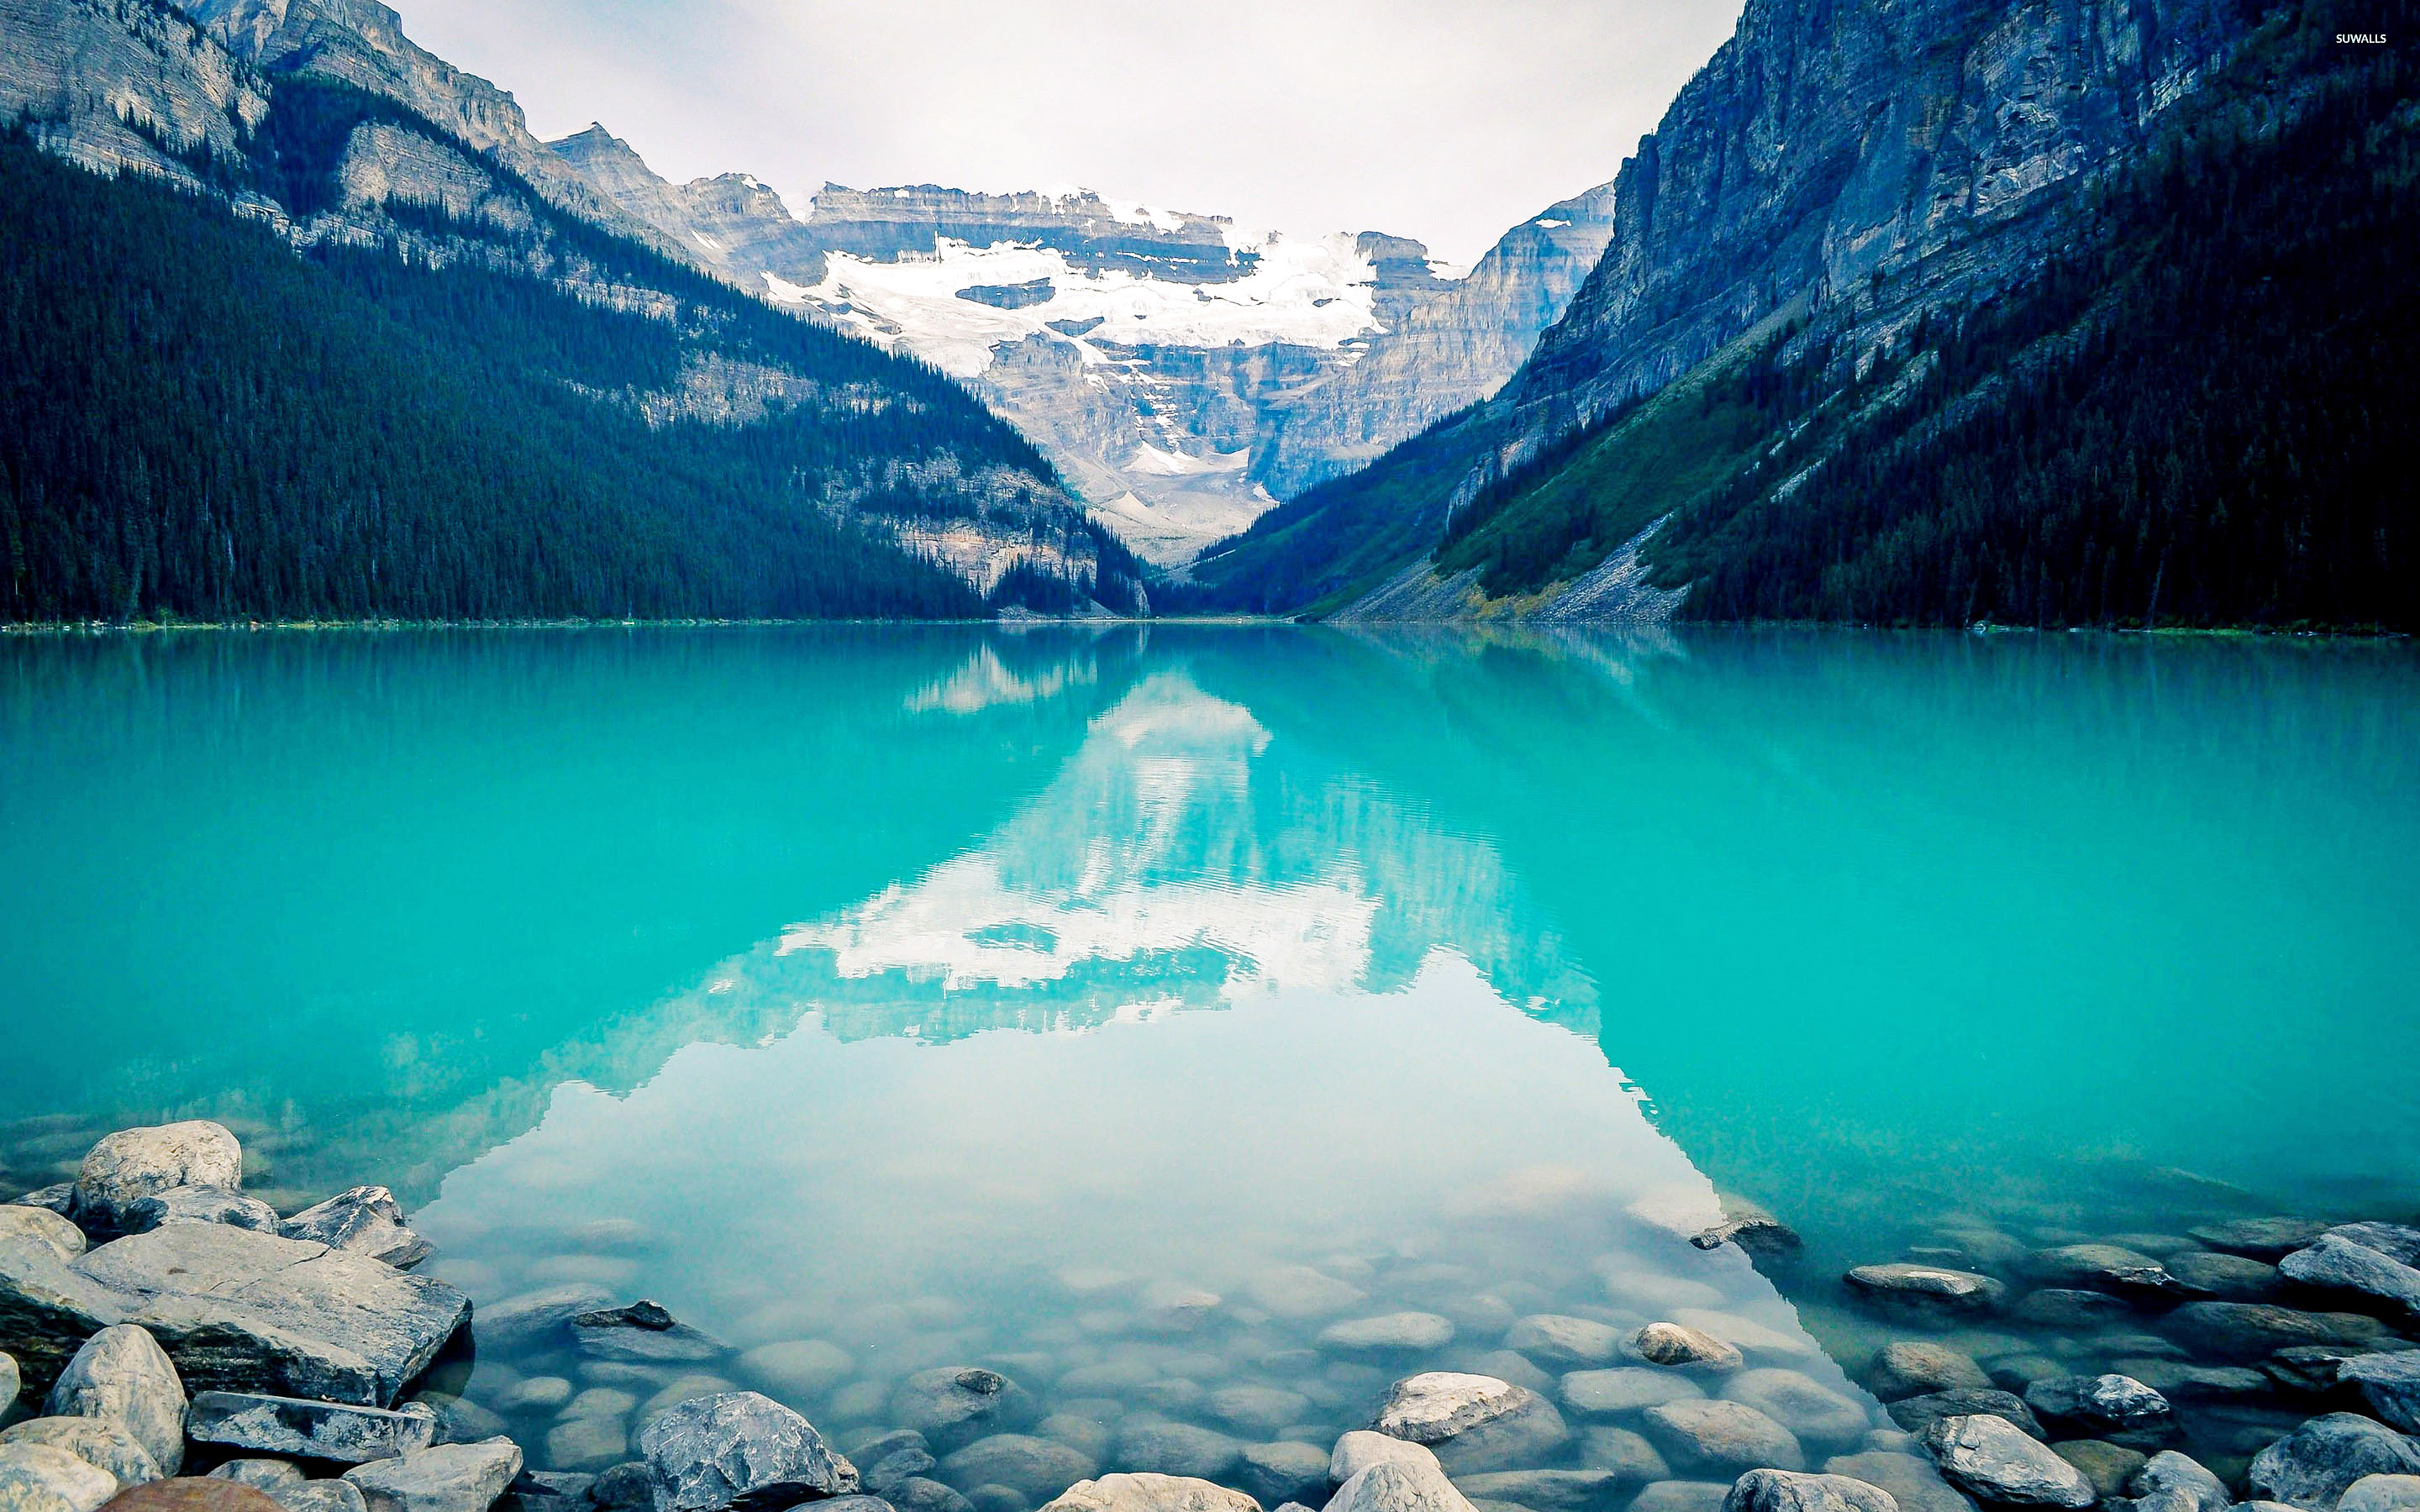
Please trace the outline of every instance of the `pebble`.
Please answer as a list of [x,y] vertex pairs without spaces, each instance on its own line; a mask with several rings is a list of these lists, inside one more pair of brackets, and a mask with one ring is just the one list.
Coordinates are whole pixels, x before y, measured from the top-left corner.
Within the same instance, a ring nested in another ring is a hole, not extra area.
[[2083,1473],[2002,1417],[1985,1414],[1945,1417],[1931,1427],[1925,1438],[1946,1478],[1984,1502],[2082,1508],[2091,1506],[2099,1496]]
[[1602,1417],[1628,1414],[1664,1402],[1702,1397],[1706,1394],[1695,1381],[1669,1370],[1637,1366],[1575,1371],[1562,1376],[1559,1390],[1564,1406],[1579,1415]]
[[1963,1389],[1988,1389],[1992,1383],[1979,1364],[1970,1356],[1939,1344],[1918,1341],[1900,1341],[1885,1346],[1874,1358],[1868,1374],[1868,1381],[1878,1399],[1888,1401],[1942,1391]]
[[1647,1409],[1643,1415],[1650,1435],[1677,1470],[1735,1473],[1752,1468],[1805,1469],[1805,1454],[1797,1439],[1782,1424],[1745,1403],[1726,1400],[1673,1401]]

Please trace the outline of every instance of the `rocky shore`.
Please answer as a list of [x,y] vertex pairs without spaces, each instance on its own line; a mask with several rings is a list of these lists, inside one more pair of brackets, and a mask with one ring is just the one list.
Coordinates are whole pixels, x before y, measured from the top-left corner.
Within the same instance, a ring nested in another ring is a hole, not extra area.
[[[191,1122],[110,1134],[85,1153],[75,1177],[0,1210],[0,1512],[765,1512],[819,1502],[817,1512],[1898,1512],[2031,1507],[2161,1512],[2420,1512],[2420,1227],[2277,1218],[2214,1222],[2180,1234],[2016,1236],[1977,1224],[1846,1273],[1840,1296],[1870,1340],[1850,1381],[1803,1335],[1754,1320],[1706,1282],[1605,1267],[1606,1304],[1521,1310],[1538,1288],[1435,1263],[1285,1265],[1251,1278],[1240,1297],[1107,1274],[1065,1277],[1083,1307],[1060,1333],[1029,1325],[1017,1350],[879,1375],[820,1337],[778,1337],[739,1349],[655,1303],[612,1295],[609,1264],[531,1266],[563,1279],[486,1303],[416,1270],[433,1254],[384,1187],[358,1187],[287,1214],[243,1190],[243,1150],[224,1126]],[[1792,1264],[1799,1241],[1770,1215],[1744,1209],[1692,1241],[1714,1270]],[[592,1248],[643,1243],[644,1236],[593,1224]]]

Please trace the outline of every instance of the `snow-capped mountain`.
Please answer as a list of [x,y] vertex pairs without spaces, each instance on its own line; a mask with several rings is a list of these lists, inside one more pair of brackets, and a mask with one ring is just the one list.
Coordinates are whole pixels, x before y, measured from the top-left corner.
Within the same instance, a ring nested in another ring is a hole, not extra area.
[[551,146],[603,193],[746,285],[921,357],[966,381],[1038,442],[1097,517],[1151,561],[1177,566],[1294,492],[1351,467],[1500,385],[1568,301],[1612,232],[1610,191],[1594,190],[1513,229],[1473,272],[1433,260],[1419,241],[1372,232],[1298,238],[1072,189],[990,195],[927,185],[861,191],[828,184],[800,219],[767,185],[737,173],[674,186],[598,126]]

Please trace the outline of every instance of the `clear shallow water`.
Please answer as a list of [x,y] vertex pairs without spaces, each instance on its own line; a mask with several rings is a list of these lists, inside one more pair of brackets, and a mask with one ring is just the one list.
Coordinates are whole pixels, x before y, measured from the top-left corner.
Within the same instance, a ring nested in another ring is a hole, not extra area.
[[[814,1339],[839,1354],[782,1389],[827,1427],[887,1427],[892,1383],[925,1365],[988,1363],[1109,1429],[1166,1419],[1326,1443],[1410,1367],[1520,1368],[1500,1354],[1512,1317],[1548,1311],[1624,1326],[1694,1308],[1833,1387],[1903,1328],[1851,1306],[1838,1273],[1982,1224],[2037,1244],[2281,1210],[2409,1218],[2420,1198],[2420,657],[2402,645],[1817,634],[1551,638],[1163,626],[1100,633],[939,628],[134,638],[0,642],[0,1166],[23,1186],[50,1181],[108,1126],[205,1114],[238,1127],[274,1201],[370,1180],[396,1186],[443,1252],[434,1266],[486,1304],[569,1282],[653,1298],[741,1347]],[[1770,1273],[1683,1243],[1721,1192],[1763,1202],[1807,1236],[1806,1259]],[[1455,1324],[1450,1344],[1368,1356],[1317,1342],[1331,1319],[1417,1307]],[[2143,1324],[2088,1336],[1962,1338],[1978,1356],[2043,1352],[2081,1368],[2142,1352]],[[488,1348],[472,1399],[574,1363]],[[2196,1423],[2206,1454],[2273,1428],[2262,1406]],[[1362,1295],[1309,1306],[1296,1265]],[[1268,1386],[1249,1422],[1214,1392]],[[543,1443],[551,1410],[509,1425]]]

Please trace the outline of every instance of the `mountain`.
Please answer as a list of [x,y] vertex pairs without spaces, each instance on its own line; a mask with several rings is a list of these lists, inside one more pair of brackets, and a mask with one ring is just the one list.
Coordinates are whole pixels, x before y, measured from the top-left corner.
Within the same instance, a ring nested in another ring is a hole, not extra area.
[[2420,395],[2411,361],[2414,83],[2403,52],[2356,41],[2412,11],[2298,0],[2264,13],[2224,0],[2134,0],[2111,8],[1981,0],[1817,6],[1750,0],[1736,35],[1686,87],[1616,180],[1617,231],[1570,309],[1496,398],[1267,516],[1195,567],[1211,603],[1359,617],[1776,618],[1921,624],[2412,625],[2413,525],[2398,470]]
[[409,43],[389,9],[364,0],[206,0],[190,13],[149,0],[0,0],[0,115],[8,362],[0,389],[0,534],[9,545],[0,619],[729,617],[1141,611],[1140,565],[1076,506],[1032,447],[943,374],[768,305],[607,197],[531,136],[510,97]]
[[738,282],[931,362],[968,383],[1036,441],[1098,517],[1150,561],[1179,568],[1205,545],[1243,528],[1280,499],[1364,462],[1438,417],[1488,396],[1519,364],[1595,262],[1613,225],[1609,186],[1559,204],[1512,230],[1467,276],[1431,259],[1421,242],[1374,232],[1305,239],[1243,229],[1225,218],[1166,210],[1079,190],[988,195],[928,185],[862,191],[827,184],[800,219],[767,186],[742,174],[671,185],[600,125],[551,145],[600,193]]

